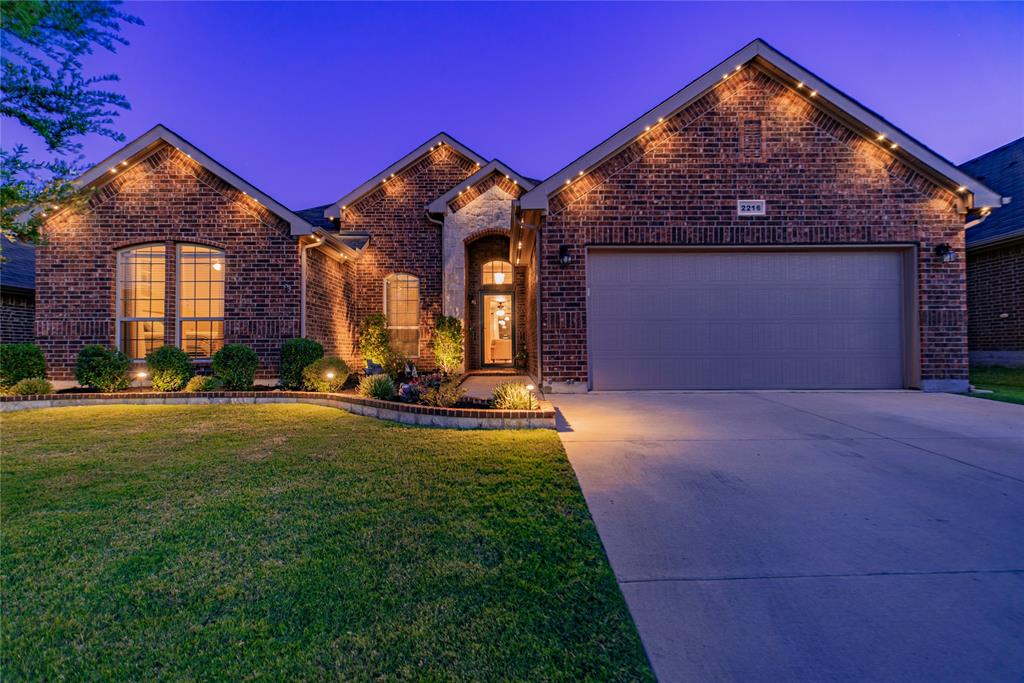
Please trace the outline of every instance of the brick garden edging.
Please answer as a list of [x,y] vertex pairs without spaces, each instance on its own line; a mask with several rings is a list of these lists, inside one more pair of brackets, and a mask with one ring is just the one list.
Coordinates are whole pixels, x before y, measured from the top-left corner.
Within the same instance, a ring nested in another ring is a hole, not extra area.
[[540,409],[533,411],[502,411],[490,409],[460,408],[442,408],[365,398],[346,394],[279,391],[261,391],[257,392],[175,392],[171,393],[151,392],[102,394],[96,393],[77,393],[18,396],[0,396],[0,412],[9,412],[28,409],[109,404],[178,405],[298,403],[328,406],[341,409],[355,414],[412,425],[468,429],[502,429],[555,428],[555,415],[553,405],[547,401],[539,401]]

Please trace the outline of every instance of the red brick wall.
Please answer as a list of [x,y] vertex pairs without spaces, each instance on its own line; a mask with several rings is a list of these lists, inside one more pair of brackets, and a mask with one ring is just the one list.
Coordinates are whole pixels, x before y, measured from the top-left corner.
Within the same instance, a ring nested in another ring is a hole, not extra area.
[[419,277],[420,326],[418,367],[429,370],[434,367],[431,339],[435,319],[442,313],[442,256],[441,227],[427,219],[425,206],[476,171],[476,164],[455,152],[449,146],[440,146],[389,180],[378,189],[345,208],[343,225],[345,229],[370,231],[371,239],[356,268],[356,307],[358,319],[383,311],[384,277],[395,272],[408,273]]
[[969,321],[969,345],[971,351],[1024,351],[1024,240],[1001,247],[968,252],[967,261],[967,282]]
[[306,336],[319,342],[324,346],[325,355],[337,356],[345,360],[354,372],[363,368],[356,347],[357,332],[355,266],[349,261],[338,262],[318,249],[307,249]]
[[[955,197],[895,159],[888,151],[863,138],[809,103],[807,99],[753,67],[746,68],[551,198],[543,230],[541,266],[544,381],[587,380],[585,282],[586,244],[726,245],[918,243],[921,368],[922,379],[965,379],[967,371],[963,221],[955,207]],[[766,198],[769,215],[759,218],[737,218],[736,200],[742,198]],[[942,263],[932,255],[935,245],[948,242],[962,258],[953,263]],[[557,264],[561,244],[569,245],[574,260],[568,267]],[[743,143],[743,131],[750,135],[760,129],[761,141]]]
[[538,317],[537,308],[539,292],[535,243],[536,234],[533,230],[524,231],[523,238],[523,247],[520,253],[520,262],[524,272],[522,280],[524,284],[524,311],[523,340],[527,353],[527,372],[535,379],[539,378],[540,361],[538,343]]
[[4,292],[0,301],[0,343],[11,343],[30,342],[34,341],[34,296],[30,294]]
[[277,377],[280,342],[299,335],[300,274],[296,239],[289,235],[289,225],[170,146],[165,145],[138,163],[129,167],[91,198],[89,208],[57,215],[43,228],[47,243],[36,250],[37,288],[36,337],[46,356],[52,380],[73,380],[74,361],[81,347],[89,343],[115,344],[115,253],[120,248],[144,242],[167,243],[167,313],[165,343],[174,344],[174,242],[202,243],[224,249],[226,262],[225,343],[240,342],[254,347],[260,358],[259,378]]

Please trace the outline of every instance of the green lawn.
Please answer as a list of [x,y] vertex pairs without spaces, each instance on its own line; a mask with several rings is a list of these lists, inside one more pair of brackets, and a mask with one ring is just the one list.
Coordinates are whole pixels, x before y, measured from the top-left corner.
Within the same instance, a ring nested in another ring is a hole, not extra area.
[[1024,368],[1012,368],[997,366],[978,366],[971,368],[970,375],[971,383],[981,389],[992,390],[993,394],[972,394],[979,397],[1020,404],[1024,404]]
[[574,477],[555,433],[548,431],[465,432],[404,427],[309,405],[103,406],[27,411],[2,416],[2,570],[1,579],[3,680],[531,680],[653,680],[648,664]]

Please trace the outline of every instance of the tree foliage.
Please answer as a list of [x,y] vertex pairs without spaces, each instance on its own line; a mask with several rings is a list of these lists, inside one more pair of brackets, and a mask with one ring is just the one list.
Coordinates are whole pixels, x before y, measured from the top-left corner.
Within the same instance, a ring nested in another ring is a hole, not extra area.
[[[123,142],[125,136],[112,127],[120,111],[131,108],[125,97],[104,87],[119,78],[114,74],[86,75],[82,60],[98,47],[115,53],[118,46],[129,44],[120,34],[122,24],[142,24],[141,20],[119,10],[119,2],[40,0],[24,0],[3,3],[0,18],[0,91],[0,115],[30,129],[44,143],[48,159],[30,159],[28,148],[21,144],[0,150],[0,230],[6,238],[38,241],[43,212],[48,207],[71,201],[77,196],[70,180],[84,169],[81,160],[81,138],[86,135],[99,135]],[[19,222],[18,217],[30,209],[40,210],[26,222]]]

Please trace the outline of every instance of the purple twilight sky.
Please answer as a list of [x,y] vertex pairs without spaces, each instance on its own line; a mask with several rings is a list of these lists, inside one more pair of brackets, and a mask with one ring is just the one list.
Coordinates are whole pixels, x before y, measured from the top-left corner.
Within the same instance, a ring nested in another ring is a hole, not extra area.
[[[86,63],[90,71],[116,71],[133,108],[117,124],[130,140],[160,121],[275,198],[296,209],[334,201],[442,129],[487,158],[498,157],[523,174],[544,179],[756,37],[761,38],[957,164],[1024,135],[1024,3],[881,3],[511,4],[361,4],[302,2],[129,2],[124,7],[144,20],[147,26],[127,28],[131,45],[114,55],[99,52]],[[99,161],[120,146],[108,139],[88,139],[84,150],[90,163]],[[6,144],[29,139],[5,119]]]

